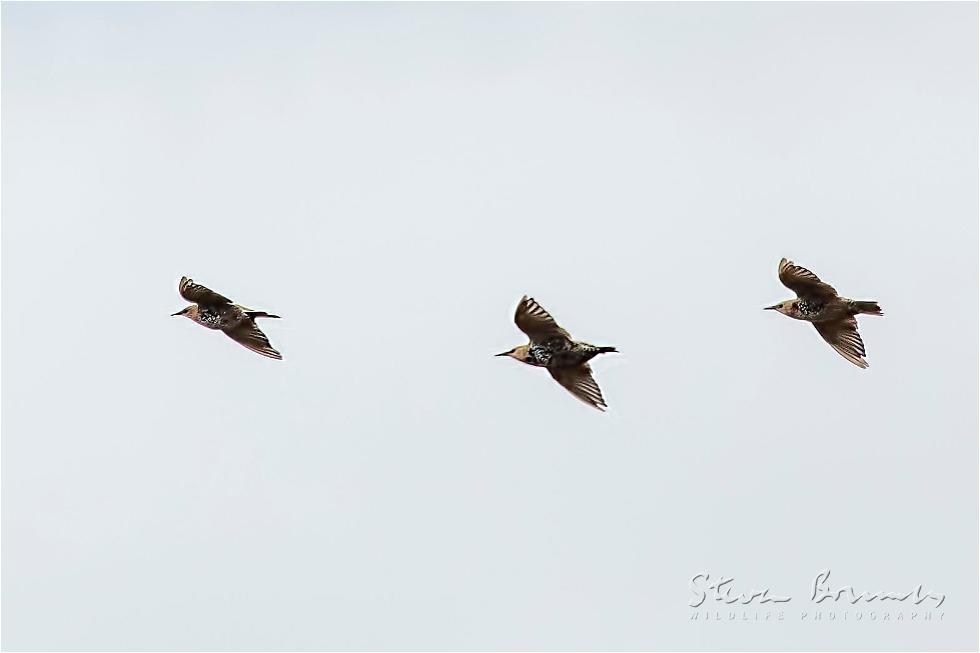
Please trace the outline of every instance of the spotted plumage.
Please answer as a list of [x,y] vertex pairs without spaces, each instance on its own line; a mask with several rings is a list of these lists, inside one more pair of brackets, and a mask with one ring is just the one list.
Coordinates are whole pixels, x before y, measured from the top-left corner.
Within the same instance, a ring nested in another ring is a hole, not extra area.
[[233,303],[227,298],[201,285],[186,277],[182,277],[179,286],[179,292],[184,299],[194,303],[173,316],[182,315],[207,328],[222,331],[232,339],[249,349],[269,358],[282,359],[282,355],[272,347],[268,339],[255,323],[255,319],[260,317],[279,318],[263,311],[254,311]]
[[580,400],[600,410],[608,407],[595,380],[588,362],[598,354],[618,351],[613,347],[598,347],[587,343],[574,341],[566,330],[557,325],[554,319],[534,299],[524,296],[520,302],[515,313],[515,323],[529,338],[529,344],[519,346],[498,355],[511,357],[528,365],[546,368],[555,380]]
[[543,344],[539,345],[532,345],[528,350],[528,354],[527,358],[529,363],[536,366],[547,366],[550,362],[553,356],[553,348],[547,344]]
[[222,314],[203,305],[198,305],[197,317],[195,321],[204,326],[211,329],[222,329],[223,323]]
[[818,316],[823,306],[822,304],[815,301],[809,302],[805,299],[800,299],[796,304],[797,309],[800,314],[806,318],[812,318]]
[[867,368],[866,352],[864,344],[858,332],[856,314],[883,315],[877,301],[858,301],[839,296],[833,287],[821,281],[814,273],[784,258],[780,262],[778,270],[779,279],[784,285],[797,294],[797,299],[784,301],[766,308],[774,310],[795,319],[811,322],[823,339],[843,357],[858,367]]

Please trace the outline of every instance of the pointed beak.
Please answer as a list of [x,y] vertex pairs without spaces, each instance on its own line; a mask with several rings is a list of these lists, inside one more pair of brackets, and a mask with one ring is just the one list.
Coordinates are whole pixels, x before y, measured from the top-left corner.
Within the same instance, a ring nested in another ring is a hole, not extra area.
[[506,356],[510,354],[509,350],[508,352],[505,352],[494,355],[496,357]]
[[183,311],[178,312],[170,315],[173,316],[179,316],[183,314]]
[[763,310],[777,310],[780,306],[778,303],[777,305],[769,306],[764,308]]

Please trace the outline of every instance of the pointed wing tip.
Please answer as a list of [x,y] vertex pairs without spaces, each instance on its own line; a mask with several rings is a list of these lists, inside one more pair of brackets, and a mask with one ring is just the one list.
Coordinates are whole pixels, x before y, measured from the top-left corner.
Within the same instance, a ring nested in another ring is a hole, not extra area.
[[272,359],[279,360],[283,360],[283,357],[281,353],[275,350],[265,350],[251,349],[261,355]]
[[599,411],[604,413],[607,412],[608,406],[603,400],[598,401],[590,396],[582,395],[569,389],[569,392],[577,399],[586,405]]
[[867,369],[870,365],[863,355],[859,355],[849,352],[842,351],[836,347],[831,347],[842,357],[855,366],[862,369]]
[[866,369],[871,366],[863,356],[859,356],[850,352],[842,351],[832,345],[832,348],[839,354],[849,362],[862,369]]
[[588,405],[596,409],[601,412],[606,412],[608,408],[608,404],[606,404],[604,398],[598,398],[598,399],[591,397],[578,396],[577,394],[573,393],[574,395]]

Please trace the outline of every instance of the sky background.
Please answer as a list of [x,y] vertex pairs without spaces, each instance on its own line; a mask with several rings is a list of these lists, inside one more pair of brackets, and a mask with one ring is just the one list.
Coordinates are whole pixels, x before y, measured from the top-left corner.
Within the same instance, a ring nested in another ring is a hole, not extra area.
[[[889,4],[18,4],[2,6],[2,410],[3,648],[10,649],[964,649],[977,648],[978,140],[977,3]],[[620,349],[593,364],[611,410],[604,415],[575,400],[542,372],[492,355],[524,342],[511,317],[524,293],[535,296],[575,337]],[[783,255],[812,270],[848,297],[879,300],[886,316],[859,319],[872,367],[861,371],[833,352],[810,327],[761,308],[791,296],[775,276]],[[828,567],[835,587],[905,592],[919,584],[946,595],[943,622],[807,622],[810,582]],[[262,326],[286,360],[268,360],[170,313],[185,307],[176,286],[184,274],[239,302],[284,316]],[[735,578],[736,592],[764,588],[793,597],[778,623],[691,623],[689,580],[699,572]]]

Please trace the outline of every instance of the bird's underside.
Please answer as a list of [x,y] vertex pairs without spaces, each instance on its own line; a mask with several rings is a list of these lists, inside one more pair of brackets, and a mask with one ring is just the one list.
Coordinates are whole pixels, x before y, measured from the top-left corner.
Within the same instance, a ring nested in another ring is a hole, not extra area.
[[255,323],[255,319],[259,317],[279,318],[263,311],[253,311],[234,303],[229,299],[199,284],[187,277],[182,277],[179,287],[180,296],[196,305],[185,309],[182,313],[199,324],[208,328],[222,331],[232,339],[247,348],[266,357],[281,360],[283,356],[271,344],[267,337]]
[[600,348],[585,343],[572,341],[564,339],[554,339],[547,342],[536,344],[532,342],[528,344],[527,362],[532,365],[546,367],[564,367],[575,366],[590,360],[600,352]]

